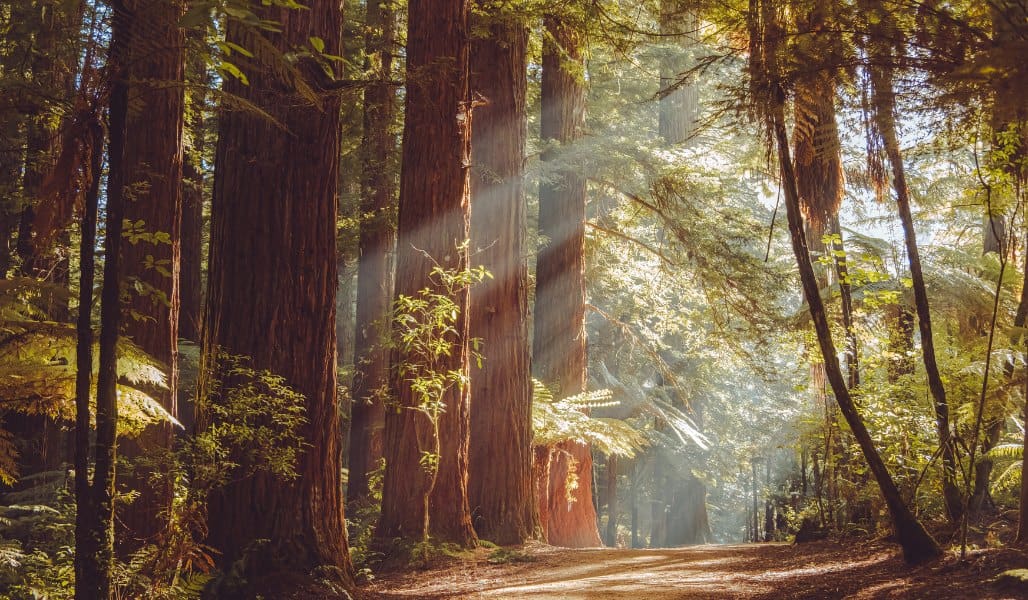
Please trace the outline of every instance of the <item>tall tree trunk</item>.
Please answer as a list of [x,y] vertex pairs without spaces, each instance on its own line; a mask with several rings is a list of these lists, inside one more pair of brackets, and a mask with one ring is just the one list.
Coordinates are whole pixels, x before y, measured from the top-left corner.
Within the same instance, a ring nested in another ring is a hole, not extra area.
[[712,540],[706,503],[707,489],[703,482],[690,473],[686,473],[679,481],[675,487],[670,506],[666,546],[671,547],[686,545],[704,544]]
[[98,211],[98,203],[103,157],[104,130],[99,115],[94,112],[90,128],[92,152],[90,170],[91,178],[85,199],[81,224],[80,251],[79,303],[76,327],[76,384],[75,401],[76,411],[74,451],[76,512],[74,569],[77,600],[92,598],[91,593],[96,583],[90,579],[105,567],[90,563],[98,559],[96,532],[98,525],[96,511],[92,506],[92,498],[89,480],[91,419],[90,408],[93,356],[93,342],[92,315],[95,269],[95,257]]
[[[943,469],[943,497],[948,517],[952,523],[958,522],[963,511],[962,495],[957,484],[957,463],[954,443],[950,426],[949,407],[944,386],[936,359],[929,304],[910,205],[909,195],[895,120],[895,97],[891,72],[885,67],[872,67],[871,72],[874,102],[874,120],[881,134],[887,156],[891,166],[897,207],[903,229],[921,338],[923,359],[935,411],[936,431],[939,439]],[[887,57],[879,50],[877,58],[887,65]]]
[[[533,348],[533,369],[539,379],[554,389],[557,399],[586,391],[586,336],[584,326],[585,287],[584,274],[584,230],[586,195],[586,179],[569,168],[551,167],[557,169],[539,187],[539,233],[547,241],[537,257],[535,314]],[[581,71],[583,67],[580,35],[573,24],[552,13],[546,16],[543,54],[541,136],[544,142],[559,145],[544,151],[542,160],[552,165],[559,161],[563,150],[580,137],[584,126],[584,89]],[[548,505],[547,541],[555,545],[571,547],[593,547],[601,544],[592,497],[592,456],[588,446],[574,442],[558,443],[551,459],[550,480],[546,497],[537,500]],[[577,490],[568,490],[569,477],[577,481]]]
[[[25,205],[21,213],[18,231],[17,251],[21,259],[21,274],[67,288],[69,273],[68,250],[50,240],[43,244],[37,237],[35,229],[36,203],[41,194],[44,184],[53,173],[60,150],[61,126],[67,124],[60,114],[60,100],[69,101],[74,91],[73,79],[75,54],[62,39],[73,22],[72,15],[61,7],[39,3],[35,7],[41,26],[35,38],[30,67],[33,83],[45,94],[53,94],[53,100],[40,100],[40,111],[29,118],[26,124],[26,149],[22,191]],[[48,293],[47,310],[49,318],[60,321],[68,320],[69,312],[67,297],[57,293]]]
[[617,547],[617,524],[619,516],[618,489],[618,460],[616,455],[611,455],[606,457],[606,488],[605,492],[607,503],[607,519],[605,535],[606,539],[604,541],[607,546],[613,547]]
[[[222,110],[216,156],[207,300],[203,336],[205,361],[216,367],[217,353],[248,357],[251,367],[276,373],[304,397],[305,422],[299,430],[305,445],[296,462],[294,479],[287,480],[264,471],[238,478],[209,494],[208,543],[220,553],[219,562],[225,568],[242,558],[248,589],[245,594],[292,591],[296,578],[310,578],[315,570],[334,573],[339,584],[351,589],[354,583],[345,534],[341,482],[339,409],[336,386],[335,298],[337,279],[336,231],[340,102],[338,95],[320,89],[315,82],[325,80],[319,64],[300,62],[293,73],[283,73],[278,52],[256,51],[256,57],[236,63],[247,73],[249,85],[226,77],[224,91],[247,100],[272,116],[278,125],[250,111]],[[261,18],[278,22],[281,31],[258,34],[251,26],[229,21],[226,40],[251,50],[270,45],[282,53],[309,46],[319,37],[326,54],[340,53],[342,16],[338,1],[316,0],[300,10],[266,6],[255,9]],[[215,404],[233,385],[230,374],[213,372],[221,381],[200,401]],[[208,417],[202,404],[197,410],[201,430]]]
[[[430,273],[435,266],[453,274],[468,270],[467,242],[470,228],[469,181],[471,115],[468,66],[469,4],[468,0],[413,0],[408,6],[407,89],[398,227],[396,295],[414,298],[423,288],[449,297],[458,310],[452,332],[444,337],[453,350],[430,367],[436,372],[468,373],[468,288],[450,289]],[[415,409],[420,402],[411,382],[395,375],[392,386],[398,409],[387,412],[385,435],[386,466],[381,519],[376,534],[379,538],[434,539],[470,547],[476,540],[471,521],[468,498],[469,390],[467,385],[450,385],[438,400],[445,407],[435,428],[424,413]],[[395,352],[397,366],[423,360],[415,353]],[[424,452],[438,455],[435,469],[421,465]]]
[[[361,200],[360,252],[357,281],[355,354],[349,453],[349,475],[346,500],[352,503],[367,498],[369,493],[367,473],[376,468],[383,455],[383,432],[385,419],[384,394],[388,386],[389,352],[382,335],[389,326],[392,279],[389,258],[395,243],[395,184],[393,167],[396,151],[392,127],[396,110],[396,92],[390,85],[384,83],[367,87],[364,93],[364,169]],[[391,77],[393,66],[392,48],[395,38],[396,17],[389,3],[370,2],[367,6],[367,32],[365,41],[370,67],[383,82]]]
[[104,252],[105,256],[101,300],[99,347],[99,366],[97,384],[95,425],[96,429],[94,474],[85,508],[87,515],[80,522],[83,532],[75,537],[88,545],[75,554],[86,553],[77,574],[81,576],[76,582],[76,600],[104,600],[112,597],[112,574],[114,547],[114,508],[118,406],[117,401],[117,348],[122,312],[120,301],[122,238],[127,178],[124,159],[129,102],[129,90],[127,62],[132,42],[134,16],[123,0],[113,0],[111,4],[113,10],[111,40],[108,52],[108,75],[110,79],[108,167]]
[[[1018,77],[998,77],[992,84],[992,106],[991,125],[995,134],[1012,128],[1016,133],[1014,148],[1004,148],[1006,156],[1005,164],[997,165],[1011,177],[1022,207],[1027,197],[1028,167],[1025,158],[1028,153],[1028,108],[1024,103],[1023,90]],[[1022,24],[1025,11],[1024,4],[1013,0],[1003,0],[989,4],[993,38],[998,50],[1014,47],[1023,39],[1023,26],[1019,31],[1018,24]],[[1028,469],[1022,467],[1018,525],[1015,541],[1020,546],[1028,545]],[[1023,328],[1028,318],[1028,247],[1026,247],[1022,293],[1014,321],[1015,328]],[[1023,456],[1028,456],[1028,435],[1023,443]],[[1023,344],[1028,345],[1028,336],[1017,336]],[[1028,406],[1024,408],[1025,424],[1028,427]],[[1007,373],[1009,377],[1013,374],[1013,364],[1008,364]],[[1028,381],[1025,382],[1024,398],[1028,398]]]
[[660,77],[658,126],[660,135],[668,145],[674,145],[688,143],[697,130],[697,121],[699,110],[699,88],[694,81],[695,75],[686,76],[691,66],[689,52],[695,44],[699,21],[689,7],[689,3],[682,0],[662,0],[660,4],[660,32],[665,45],[660,62]]
[[908,563],[919,563],[941,555],[939,546],[905,504],[892,478],[880,456],[853,401],[841,370],[811,261],[804,233],[800,201],[785,121],[786,94],[782,84],[782,74],[778,64],[778,47],[784,32],[778,20],[777,12],[770,0],[751,0],[748,18],[754,51],[751,55],[751,75],[754,81],[753,93],[760,94],[755,100],[770,129],[769,133],[777,151],[791,241],[802,285],[826,368],[826,374],[841,412],[846,420],[874,476],[888,508],[896,535]]
[[[124,218],[137,224],[122,251],[122,273],[131,290],[127,307],[134,318],[127,320],[123,333],[166,368],[167,388],[148,391],[171,415],[177,417],[179,286],[182,201],[184,95],[184,31],[177,26],[185,5],[177,0],[126,0],[126,4],[133,13],[133,36],[129,54],[130,97],[140,105],[130,113],[127,128],[124,165],[128,194]],[[119,524],[124,527],[121,551],[130,552],[151,539],[164,528],[163,520],[172,504],[171,480],[137,460],[149,452],[171,448],[173,432],[170,422],[149,425],[137,438],[122,439],[121,452],[124,458],[137,461],[121,480],[126,487],[139,493],[136,499],[119,511]]]
[[[511,15],[492,15],[494,21],[485,23],[489,35],[472,40],[471,81],[473,95],[482,95],[485,104],[475,109],[475,125],[472,132],[473,171],[471,179],[472,207],[471,236],[474,263],[487,269],[493,275],[472,288],[470,337],[481,340],[482,367],[471,371],[471,420],[469,494],[477,534],[500,545],[521,544],[535,533],[536,523],[532,485],[531,374],[528,328],[527,267],[524,256],[525,201],[523,187],[526,110],[525,106],[528,32],[524,24]],[[484,11],[493,3],[489,0],[477,0]]]

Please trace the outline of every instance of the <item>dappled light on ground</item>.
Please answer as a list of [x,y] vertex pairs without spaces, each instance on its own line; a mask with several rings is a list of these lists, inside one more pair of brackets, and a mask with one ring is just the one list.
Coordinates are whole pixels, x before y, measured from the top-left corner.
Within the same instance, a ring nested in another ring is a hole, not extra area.
[[481,599],[598,599],[643,598],[656,600],[754,598],[766,600],[788,598],[938,598],[1017,598],[990,585],[986,580],[1009,565],[1028,564],[1028,555],[1012,550],[992,550],[978,555],[974,560],[962,564],[949,556],[934,564],[912,569],[903,563],[896,548],[877,541],[856,540],[846,544],[827,542],[804,545],[770,544],[712,545],[670,549],[604,549],[570,550],[540,545],[527,546],[524,561],[502,564],[488,563],[489,550],[481,549],[472,557],[418,573],[386,574],[368,588],[368,598]]

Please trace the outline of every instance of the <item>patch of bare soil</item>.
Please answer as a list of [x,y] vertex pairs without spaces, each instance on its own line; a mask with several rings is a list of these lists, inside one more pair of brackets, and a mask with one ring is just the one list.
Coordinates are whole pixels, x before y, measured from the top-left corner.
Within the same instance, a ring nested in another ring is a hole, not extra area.
[[949,554],[934,562],[913,568],[904,564],[896,546],[873,540],[857,540],[847,543],[825,541],[800,545],[770,544],[711,545],[671,549],[594,549],[572,550],[531,543],[513,556],[518,561],[492,565],[488,560],[493,551],[481,548],[466,558],[426,570],[382,574],[362,591],[369,600],[402,598],[437,599],[619,599],[638,598],[656,600],[683,599],[823,599],[846,598],[863,600],[887,598],[974,599],[1011,599],[1028,598],[1023,590],[1003,589],[989,582],[993,576],[1008,569],[1028,567],[1028,554],[1014,549],[993,549],[972,552],[964,563]]

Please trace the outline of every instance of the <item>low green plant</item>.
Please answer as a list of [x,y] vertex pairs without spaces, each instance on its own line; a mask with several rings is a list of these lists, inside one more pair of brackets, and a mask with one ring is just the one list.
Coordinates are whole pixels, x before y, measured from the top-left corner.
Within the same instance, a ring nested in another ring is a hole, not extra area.
[[[426,504],[435,484],[439,468],[441,441],[439,424],[441,415],[447,410],[445,396],[454,388],[460,389],[467,385],[468,375],[462,367],[451,368],[450,361],[464,333],[458,329],[462,308],[457,299],[473,284],[491,276],[484,267],[447,269],[436,263],[429,275],[432,285],[419,290],[414,296],[399,295],[393,304],[391,338],[389,344],[404,358],[395,366],[397,379],[411,390],[414,398],[412,406],[402,407],[395,404],[388,407],[394,410],[412,410],[420,414],[428,424],[427,436],[417,435],[419,461],[427,480],[420,500]],[[428,543],[428,524],[426,520],[423,542]],[[468,248],[466,243],[456,250],[466,254]]]

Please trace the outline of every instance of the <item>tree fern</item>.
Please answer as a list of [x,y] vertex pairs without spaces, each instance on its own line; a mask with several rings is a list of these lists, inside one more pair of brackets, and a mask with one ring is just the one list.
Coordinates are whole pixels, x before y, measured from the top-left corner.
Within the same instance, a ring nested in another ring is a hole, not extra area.
[[[73,324],[45,320],[46,316],[39,304],[39,299],[50,292],[50,285],[27,278],[15,278],[10,280],[0,280],[0,408],[7,412],[42,415],[57,420],[73,420],[75,412],[76,332]],[[166,387],[166,367],[155,361],[130,341],[121,339],[118,348],[118,372],[122,380],[118,387],[120,432],[130,435],[138,433],[148,424],[159,421],[167,421],[179,425],[172,415],[145,390]],[[10,482],[16,477],[15,462],[16,454],[10,436],[0,428],[0,481]],[[98,365],[96,360],[92,366],[95,381]],[[99,352],[94,350],[93,356],[98,358]]]

